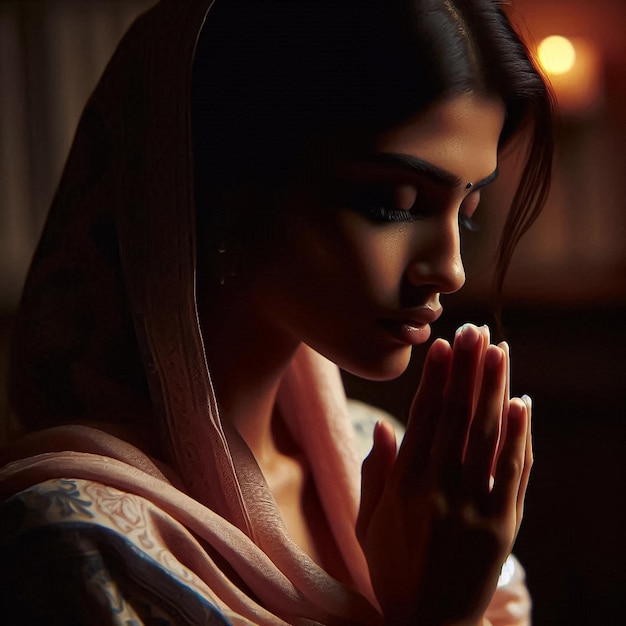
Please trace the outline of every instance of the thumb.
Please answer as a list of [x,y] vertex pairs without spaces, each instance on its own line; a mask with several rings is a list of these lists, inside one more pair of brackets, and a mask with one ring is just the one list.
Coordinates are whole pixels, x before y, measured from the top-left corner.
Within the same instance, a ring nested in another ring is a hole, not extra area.
[[363,544],[371,518],[380,500],[388,477],[396,459],[397,448],[395,432],[392,426],[387,421],[380,421],[375,425],[372,449],[362,464],[361,502],[356,527],[357,538]]

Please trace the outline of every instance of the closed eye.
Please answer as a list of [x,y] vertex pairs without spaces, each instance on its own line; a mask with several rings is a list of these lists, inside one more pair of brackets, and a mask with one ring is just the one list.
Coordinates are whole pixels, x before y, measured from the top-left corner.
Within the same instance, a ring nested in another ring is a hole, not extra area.
[[345,194],[340,201],[343,206],[354,210],[373,222],[386,223],[409,222],[424,218],[432,214],[434,210],[434,204],[432,198],[421,195],[415,185],[403,184],[390,184],[377,183],[349,185],[345,190]]
[[471,218],[467,216],[460,213],[459,216],[459,223],[461,227],[467,231],[472,232],[476,232],[480,230],[480,228],[476,222]]
[[472,219],[477,209],[480,202],[480,192],[476,191],[467,196],[463,201],[459,209],[459,224],[466,230],[472,232],[476,232],[480,230],[478,224]]

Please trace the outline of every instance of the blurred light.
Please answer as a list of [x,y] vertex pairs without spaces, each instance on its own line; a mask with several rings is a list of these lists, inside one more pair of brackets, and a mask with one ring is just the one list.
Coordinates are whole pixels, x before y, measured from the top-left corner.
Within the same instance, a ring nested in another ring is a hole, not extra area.
[[589,114],[594,112],[602,102],[603,86],[602,60],[598,48],[592,40],[579,37],[567,37],[556,35],[552,35],[541,41],[536,51],[539,64],[546,77],[551,84],[556,95],[560,110],[563,114],[576,116]]
[[554,35],[544,39],[539,45],[538,50],[539,60],[543,68],[548,75],[560,75],[565,74],[572,70],[576,62],[576,51],[574,46],[570,40],[562,36]]

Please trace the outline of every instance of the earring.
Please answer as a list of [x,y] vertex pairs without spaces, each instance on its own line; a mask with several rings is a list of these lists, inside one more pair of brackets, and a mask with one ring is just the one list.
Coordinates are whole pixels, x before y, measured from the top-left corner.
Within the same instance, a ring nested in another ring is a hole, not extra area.
[[217,246],[216,272],[220,285],[224,285],[228,279],[236,276],[239,262],[239,256],[237,246],[231,242],[224,241]]

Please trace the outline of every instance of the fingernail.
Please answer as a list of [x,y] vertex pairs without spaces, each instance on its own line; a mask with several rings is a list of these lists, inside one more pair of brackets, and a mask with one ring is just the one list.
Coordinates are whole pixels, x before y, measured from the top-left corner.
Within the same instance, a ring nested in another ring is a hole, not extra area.
[[531,397],[527,395],[523,395],[521,399],[525,404],[529,412],[532,410],[532,401]]
[[513,399],[510,404],[509,408],[508,419],[511,420],[517,420],[521,419],[523,412],[522,406],[518,400],[520,399]]
[[485,343],[490,344],[491,339],[490,330],[487,324],[485,324],[480,328],[481,332],[485,335],[487,341]]
[[375,424],[373,434],[373,440],[374,446],[375,448],[380,441],[381,433],[383,426],[382,420],[378,420]]
[[465,324],[459,328],[455,337],[455,346],[463,350],[470,350],[475,348],[480,339],[480,335],[476,326],[472,324]]
[[430,348],[428,353],[428,357],[430,361],[441,363],[445,361],[450,351],[450,346],[448,342],[444,339],[438,338],[433,343]]
[[504,357],[502,350],[496,346],[490,345],[487,349],[485,357],[485,367],[490,369],[494,369],[498,367],[502,361]]

